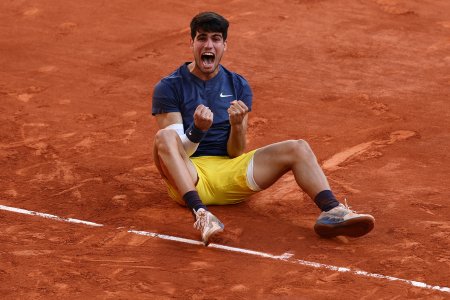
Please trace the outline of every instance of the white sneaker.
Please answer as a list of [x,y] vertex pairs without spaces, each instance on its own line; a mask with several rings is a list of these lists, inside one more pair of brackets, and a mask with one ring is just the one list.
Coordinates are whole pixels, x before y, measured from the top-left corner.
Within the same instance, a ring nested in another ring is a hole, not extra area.
[[195,212],[196,220],[193,227],[201,231],[202,240],[206,247],[209,243],[209,239],[214,235],[223,231],[224,227],[223,223],[220,222],[218,218],[208,211],[202,208]]
[[342,204],[326,212],[322,212],[319,216],[314,227],[315,232],[322,237],[329,238],[341,235],[352,237],[360,237],[370,232],[374,227],[375,218],[368,214],[359,214],[351,210],[346,201]]

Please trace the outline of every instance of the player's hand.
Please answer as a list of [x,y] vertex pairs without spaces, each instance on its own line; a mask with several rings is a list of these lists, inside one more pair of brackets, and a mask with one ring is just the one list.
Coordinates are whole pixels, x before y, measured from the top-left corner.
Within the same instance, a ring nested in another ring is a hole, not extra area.
[[211,110],[207,107],[201,104],[196,108],[196,109],[194,113],[194,123],[197,128],[203,131],[207,131],[211,126],[213,122],[213,114]]
[[239,100],[235,100],[233,101],[232,101],[230,106],[227,111],[228,111],[230,124],[233,126],[234,125],[240,125],[244,122],[245,117],[248,113],[248,108],[243,101]]

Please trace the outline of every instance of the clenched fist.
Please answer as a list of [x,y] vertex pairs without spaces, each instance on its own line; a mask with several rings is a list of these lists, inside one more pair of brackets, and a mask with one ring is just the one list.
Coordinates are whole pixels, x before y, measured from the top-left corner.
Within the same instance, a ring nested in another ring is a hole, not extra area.
[[207,107],[201,104],[196,108],[196,109],[194,113],[194,123],[197,128],[203,131],[207,131],[211,126],[213,122],[213,114],[211,110]]
[[230,106],[227,111],[228,111],[230,123],[233,127],[233,125],[238,125],[242,124],[243,121],[248,113],[248,108],[243,101],[239,100],[235,100],[233,101],[232,101]]

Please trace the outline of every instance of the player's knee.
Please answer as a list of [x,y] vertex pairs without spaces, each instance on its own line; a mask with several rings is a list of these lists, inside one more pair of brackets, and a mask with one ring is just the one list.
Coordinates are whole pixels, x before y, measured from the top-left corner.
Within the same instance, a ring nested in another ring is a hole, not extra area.
[[292,150],[295,157],[302,159],[308,159],[313,156],[314,156],[310,146],[309,145],[305,140],[300,139],[298,140],[294,140],[290,141]]
[[165,129],[161,129],[156,133],[155,138],[155,145],[158,151],[158,152],[165,151],[171,149],[176,148],[176,140],[178,135],[177,134],[174,130]]

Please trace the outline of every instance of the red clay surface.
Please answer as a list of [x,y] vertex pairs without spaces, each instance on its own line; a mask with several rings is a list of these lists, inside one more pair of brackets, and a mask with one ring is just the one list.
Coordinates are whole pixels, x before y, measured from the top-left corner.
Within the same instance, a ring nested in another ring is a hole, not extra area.
[[0,204],[102,223],[107,227],[96,228],[0,211],[0,293],[4,299],[84,298],[97,299],[179,298],[184,299],[352,299],[448,299],[448,293],[413,287],[408,284],[368,278],[202,247],[127,234],[126,229],[148,230],[198,240],[200,235],[192,228],[192,215],[169,199],[152,160],[152,141],[157,128],[150,114],[152,86],[190,57],[188,22],[198,12],[213,9],[230,19],[229,47],[222,64],[248,78],[254,90],[254,108],[250,116],[249,149],[283,140],[302,138],[309,142],[325,169],[334,190],[356,210],[373,214],[377,221],[374,231],[361,239],[321,239],[311,230],[319,210],[295,185],[292,176],[285,176],[278,184],[239,205],[210,208],[227,226],[220,244],[277,254],[292,252],[296,258],[415,280],[435,285],[450,287],[450,151],[450,2],[446,0],[298,1],[258,1],[256,6],[247,1],[210,1],[136,1],[1,1],[0,8]]

